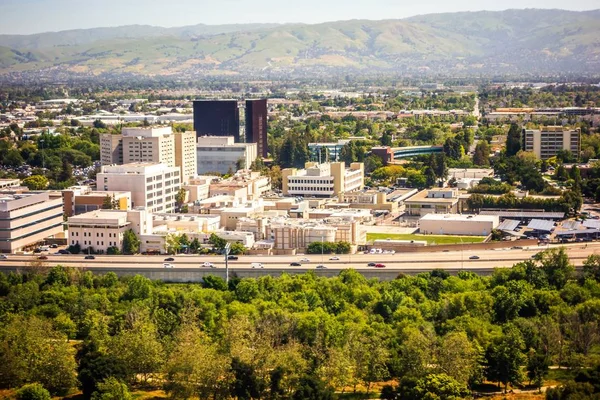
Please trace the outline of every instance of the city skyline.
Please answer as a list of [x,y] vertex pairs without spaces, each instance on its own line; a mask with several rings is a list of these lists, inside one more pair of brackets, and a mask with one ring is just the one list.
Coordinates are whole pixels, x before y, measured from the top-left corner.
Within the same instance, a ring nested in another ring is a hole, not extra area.
[[[125,2],[113,0],[105,0],[101,8],[74,0],[57,0],[52,2],[45,0],[5,0],[0,6],[0,12],[4,17],[4,22],[0,28],[0,34],[30,34],[78,29],[84,29],[141,24],[164,27],[177,27],[201,24],[213,25],[255,23],[299,23],[314,24],[338,20],[365,19],[373,20],[406,18],[417,15],[436,13],[471,11],[499,11],[509,9],[524,9],[529,8],[548,9],[568,7],[568,11],[581,11],[598,9],[598,3],[593,0],[574,0],[568,4],[554,0],[545,1],[535,0],[527,0],[523,1],[511,0],[499,4],[490,0],[484,0],[475,4],[469,0],[460,0],[451,4],[438,0],[425,0],[419,3],[399,4],[386,0],[372,0],[368,5],[361,2],[345,2],[334,0],[324,3],[313,0],[307,0],[301,3],[283,5],[273,0],[259,0],[252,2],[241,0],[223,0],[215,7],[204,1],[180,0],[175,3],[167,3],[156,0],[130,0]],[[237,12],[230,12],[233,7]]]

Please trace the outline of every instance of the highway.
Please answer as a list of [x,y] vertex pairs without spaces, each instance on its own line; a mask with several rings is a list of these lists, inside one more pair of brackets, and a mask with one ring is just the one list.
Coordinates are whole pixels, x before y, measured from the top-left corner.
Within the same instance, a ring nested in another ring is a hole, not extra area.
[[[240,256],[238,261],[229,260],[229,267],[233,270],[252,269],[252,263],[262,263],[264,274],[270,269],[294,271],[314,269],[321,263],[329,269],[339,270],[349,268],[360,270],[376,268],[366,266],[370,263],[383,263],[386,270],[408,270],[455,269],[490,270],[496,267],[509,267],[520,261],[530,259],[534,254],[548,247],[533,247],[521,249],[503,249],[479,251],[462,251],[411,253],[339,255],[340,260],[330,260],[332,255]],[[25,255],[9,255],[7,260],[0,260],[0,268],[22,268],[35,264],[50,267],[57,265],[63,265],[71,267],[109,270],[114,269],[164,269],[165,258],[173,257],[175,261],[167,262],[174,265],[174,269],[183,268],[187,269],[194,268],[211,271],[225,268],[224,256],[198,256],[194,255],[158,256],[108,256],[96,255],[94,260],[84,260],[85,255],[48,255],[48,260],[37,260],[37,256]],[[565,246],[572,263],[579,266],[589,255],[600,252],[600,243],[590,243],[586,244],[575,244]],[[297,262],[306,257],[311,262],[303,262],[301,267],[291,267],[290,262]],[[203,262],[212,262],[216,268],[202,267]],[[475,256],[479,259],[470,259]]]

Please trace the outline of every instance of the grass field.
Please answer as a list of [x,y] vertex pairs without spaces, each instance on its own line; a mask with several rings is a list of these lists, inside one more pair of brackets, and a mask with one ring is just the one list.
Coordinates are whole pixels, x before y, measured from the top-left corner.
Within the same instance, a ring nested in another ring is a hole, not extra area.
[[405,234],[375,233],[367,233],[367,241],[371,242],[375,240],[383,240],[387,239],[396,240],[404,240],[427,241],[428,245],[437,244],[437,245],[444,244],[476,243],[482,243],[486,238],[482,236],[457,236],[435,235]]

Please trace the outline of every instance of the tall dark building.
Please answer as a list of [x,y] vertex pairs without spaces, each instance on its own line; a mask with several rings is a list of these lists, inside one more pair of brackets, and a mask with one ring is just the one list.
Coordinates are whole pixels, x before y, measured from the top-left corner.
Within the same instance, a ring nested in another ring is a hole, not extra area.
[[261,99],[259,100],[246,100],[245,121],[246,119],[246,143],[257,143],[257,154],[259,157],[266,158],[268,154],[267,131],[267,99]]
[[194,122],[194,127],[197,137],[204,136],[233,136],[236,143],[240,141],[240,120],[237,100],[199,100],[193,102]]

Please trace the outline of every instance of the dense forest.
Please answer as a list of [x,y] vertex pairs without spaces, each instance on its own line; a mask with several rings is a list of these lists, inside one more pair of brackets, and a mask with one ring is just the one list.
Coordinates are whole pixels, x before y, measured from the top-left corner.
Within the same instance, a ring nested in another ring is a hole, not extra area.
[[497,391],[524,387],[541,388],[549,371],[560,369],[565,377],[564,385],[546,392],[549,399],[591,398],[600,395],[598,382],[600,359],[600,256],[590,256],[583,270],[577,272],[562,249],[553,249],[508,269],[496,269],[491,277],[481,277],[464,270],[452,277],[442,270],[411,276],[400,274],[394,281],[367,280],[355,270],[343,270],[336,278],[322,278],[313,273],[254,279],[232,279],[228,286],[221,278],[210,276],[201,284],[173,284],[151,281],[141,276],[119,278],[113,273],[98,275],[76,269],[34,267],[19,274],[0,274],[0,389],[19,389],[17,398],[28,398],[27,393],[48,391],[60,396],[81,391],[83,398],[104,399],[129,398],[130,389],[162,389],[173,399],[201,398],[272,399],[332,399],[344,392],[379,392],[382,399],[445,399],[469,397],[491,385]]

